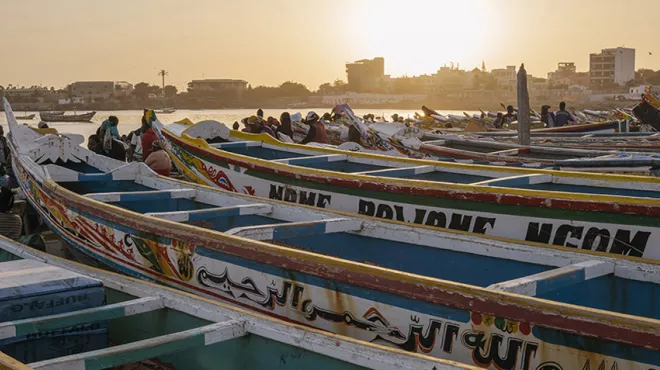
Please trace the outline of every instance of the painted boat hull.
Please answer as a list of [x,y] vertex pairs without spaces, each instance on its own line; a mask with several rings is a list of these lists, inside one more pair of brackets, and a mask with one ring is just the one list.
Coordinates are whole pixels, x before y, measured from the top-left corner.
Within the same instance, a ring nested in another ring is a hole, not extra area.
[[[163,130],[161,138],[176,167],[191,181],[231,191],[291,202],[387,219],[460,230],[495,236],[654,259],[660,259],[660,208],[613,203],[613,197],[593,194],[586,194],[571,200],[553,198],[553,193],[541,191],[531,193],[515,189],[498,190],[494,187],[468,188],[452,184],[429,184],[425,182],[402,182],[374,176],[374,180],[365,180],[355,176],[311,170],[294,166],[278,166],[272,163],[211,148],[200,140],[182,139]],[[492,167],[492,171],[510,171],[514,169]],[[592,178],[590,174],[580,174],[586,179]],[[419,161],[422,165],[430,161]],[[600,235],[610,238],[596,238]]]
[[[565,313],[558,317],[550,307],[556,305],[551,302],[544,304],[545,308],[528,308],[490,292],[480,297],[467,285],[463,291],[435,286],[405,275],[384,272],[377,277],[364,271],[364,267],[349,268],[344,262],[328,264],[329,260],[315,257],[299,252],[247,247],[251,243],[230,242],[210,236],[201,229],[194,234],[177,231],[175,224],[168,228],[140,218],[130,218],[115,210],[71,194],[52,183],[40,183],[14,160],[19,182],[30,202],[53,230],[74,247],[113,268],[129,275],[161,283],[206,297],[228,302],[266,315],[374,343],[492,369],[551,370],[580,369],[594,362],[623,370],[649,370],[649,361],[660,361],[660,352],[620,343],[591,338],[585,344],[578,333],[582,323],[572,321],[575,314]],[[550,320],[553,316],[574,329],[574,333],[532,325],[527,322]],[[589,324],[589,331],[600,330],[610,336],[617,331],[606,318]],[[653,343],[660,349],[660,339],[646,338],[639,332],[627,334],[623,332],[615,335]],[[504,319],[516,315],[526,320]],[[607,348],[607,354],[596,354],[602,348]]]

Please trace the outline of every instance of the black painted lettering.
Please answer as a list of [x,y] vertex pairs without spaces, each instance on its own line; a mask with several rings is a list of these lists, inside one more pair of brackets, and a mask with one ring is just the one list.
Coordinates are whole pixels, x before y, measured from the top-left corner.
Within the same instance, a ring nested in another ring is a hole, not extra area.
[[446,223],[447,223],[445,214],[441,212],[431,211],[429,213],[427,218],[425,224],[429,226],[441,227],[442,228],[446,227]]
[[651,232],[637,231],[631,241],[631,231],[627,230],[618,230],[615,236],[613,244],[611,248],[610,253],[620,254],[638,257],[642,257],[649,239]]
[[445,329],[442,347],[445,353],[452,353],[453,344],[458,335],[460,327],[452,324],[446,324]]
[[299,196],[299,204],[309,205],[310,206],[314,206],[316,202],[316,193],[311,192],[310,191],[309,196],[307,191],[300,191]]
[[576,248],[579,246],[571,243],[566,243],[567,238],[572,237],[572,238],[581,239],[583,233],[584,227],[578,227],[570,225],[560,225],[557,230],[553,242],[554,245],[566,246],[569,247]]
[[322,208],[326,208],[331,202],[331,195],[329,195],[319,194],[317,205],[317,207]]
[[289,188],[285,188],[283,200],[287,202],[296,203],[297,201],[297,193],[295,189]]
[[530,366],[531,364],[532,359],[536,356],[537,348],[538,350],[538,345],[534,343],[526,342],[524,346],[524,349],[522,361],[522,365],[521,369],[524,370],[531,370]]
[[394,212],[390,206],[383,204],[379,204],[377,208],[376,214],[375,217],[382,218],[390,220],[392,220],[394,216]]
[[481,234],[485,234],[487,230],[486,226],[489,225],[491,229],[493,228],[496,220],[495,218],[487,218],[479,216],[475,219],[475,223],[472,232]]
[[[595,251],[606,252],[610,241],[610,232],[606,229],[601,229],[594,227],[588,229],[582,244],[581,248]],[[598,241],[597,245],[593,245]]]
[[553,226],[552,224],[545,224],[539,225],[539,223],[533,222],[528,223],[528,228],[525,240],[528,241],[537,242],[547,244],[549,243],[552,232]]
[[300,301],[300,299],[304,290],[304,287],[298,285],[294,285],[292,301],[292,306],[293,308],[297,308]]
[[415,209],[415,216],[414,223],[419,224],[423,224],[427,211],[423,209]]
[[454,213],[452,215],[449,227],[451,229],[459,230],[464,231],[469,231],[471,222],[472,220],[472,216],[462,216],[464,215]]
[[395,213],[395,217],[397,221],[400,221],[405,222],[403,208],[404,207],[396,205],[394,206],[393,206]]
[[270,184],[270,188],[269,197],[271,199],[282,200],[283,198],[283,187]]
[[364,215],[370,216],[374,216],[375,212],[375,203],[370,201],[366,201],[361,199],[359,200],[358,209],[358,213]]

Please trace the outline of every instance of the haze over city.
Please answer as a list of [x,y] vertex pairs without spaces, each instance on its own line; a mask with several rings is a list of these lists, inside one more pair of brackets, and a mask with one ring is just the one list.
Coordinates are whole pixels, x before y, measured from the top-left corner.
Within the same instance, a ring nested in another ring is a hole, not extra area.
[[[656,50],[655,36],[657,29],[655,22],[624,21],[631,9],[629,3],[615,0],[588,0],[579,2],[564,0],[546,1],[502,0],[423,1],[363,0],[310,1],[298,0],[271,1],[265,0],[236,1],[116,0],[107,2],[83,0],[55,1],[1,1],[4,16],[0,26],[6,52],[0,60],[0,80],[5,84],[63,86],[77,80],[117,80],[159,82],[158,70],[165,67],[169,72],[168,82],[182,90],[191,79],[212,78],[234,78],[247,80],[253,85],[276,85],[288,80],[300,82],[315,90],[323,82],[345,78],[345,62],[381,56],[386,60],[386,73],[395,76],[433,73],[441,66],[453,62],[467,69],[479,67],[484,60],[489,69],[525,63],[530,74],[543,77],[561,61],[575,61],[578,71],[588,71],[589,55],[607,47],[625,46],[637,49],[636,68],[660,69],[660,49]],[[660,5],[656,0],[639,0],[634,9],[657,13]]]

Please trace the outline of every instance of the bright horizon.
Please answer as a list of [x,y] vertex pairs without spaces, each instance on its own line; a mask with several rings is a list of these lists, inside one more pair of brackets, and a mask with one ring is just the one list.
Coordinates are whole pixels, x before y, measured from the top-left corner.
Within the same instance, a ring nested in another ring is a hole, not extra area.
[[338,79],[346,80],[345,63],[380,56],[385,58],[385,73],[393,76],[430,74],[453,61],[465,69],[480,67],[483,59],[489,70],[524,63],[529,73],[542,78],[560,62],[575,62],[579,71],[588,71],[589,54],[605,48],[622,46],[636,49],[636,68],[660,69],[660,49],[654,42],[658,27],[651,22],[641,22],[632,11],[660,15],[660,1],[640,0],[633,4],[614,0],[553,1],[497,0],[408,0],[337,0],[333,1],[299,0],[248,0],[241,2],[218,0],[177,1],[173,0],[116,0],[105,2],[94,0],[6,1],[2,2],[3,19],[0,26],[5,51],[0,59],[0,85],[40,85],[62,87],[74,81],[95,80],[120,80],[160,84],[159,69],[170,71],[166,81],[184,91],[189,80],[208,78],[231,78],[247,80],[252,86],[277,85],[288,80],[304,83],[311,90],[316,90],[320,84]]

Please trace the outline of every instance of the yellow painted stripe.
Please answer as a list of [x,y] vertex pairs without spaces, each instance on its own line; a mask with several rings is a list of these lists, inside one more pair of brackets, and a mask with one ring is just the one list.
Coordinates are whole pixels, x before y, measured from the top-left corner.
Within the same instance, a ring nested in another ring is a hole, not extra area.
[[[235,160],[248,162],[267,167],[307,175],[368,182],[376,181],[397,186],[421,187],[440,190],[451,190],[510,195],[516,195],[524,197],[541,197],[571,200],[592,201],[629,204],[660,205],[660,199],[627,197],[623,196],[576,193],[553,191],[544,191],[488,186],[480,186],[450,183],[350,174],[289,165],[219,150],[208,145],[205,140],[183,134],[181,138],[185,143],[211,153],[218,152],[224,157]],[[301,149],[327,154],[343,154],[353,157],[399,162],[417,166],[425,165],[470,170],[481,170],[499,172],[515,173],[520,175],[539,174],[544,174],[562,177],[582,178],[594,180],[660,184],[660,178],[644,176],[635,176],[542,170],[533,170],[492,166],[440,162],[436,161],[384,156],[368,153],[361,153],[349,152],[336,149],[311,147],[297,144],[283,143],[266,134],[249,134],[231,130],[231,137],[247,141],[258,141],[278,146],[282,148]],[[177,136],[164,129],[171,136]]]
[[0,351],[0,370],[31,370],[32,368],[24,364],[5,354]]

